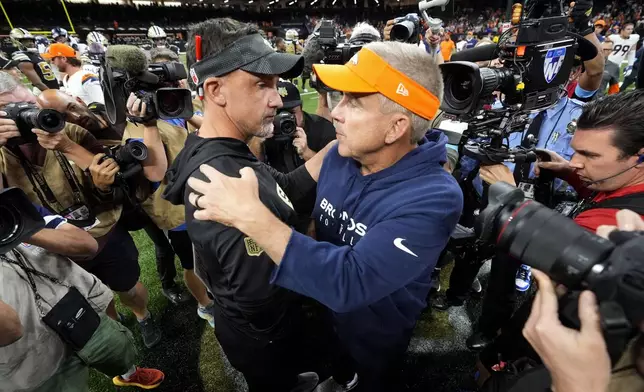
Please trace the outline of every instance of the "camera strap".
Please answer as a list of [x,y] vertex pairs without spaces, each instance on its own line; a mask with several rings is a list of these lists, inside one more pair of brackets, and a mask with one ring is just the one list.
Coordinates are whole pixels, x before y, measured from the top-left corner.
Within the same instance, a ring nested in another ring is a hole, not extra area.
[[593,202],[592,199],[597,195],[595,194],[588,198],[581,201],[572,213],[572,219],[582,213],[589,210],[598,208],[621,209],[628,209],[633,211],[640,215],[644,215],[644,193],[638,193],[619,197],[606,199],[599,202]]
[[[530,140],[538,137],[541,126],[543,123],[546,111],[544,110],[539,113],[532,121],[529,126],[527,131],[521,142],[521,147],[528,148],[532,147],[532,143]],[[531,163],[524,163],[515,165],[514,174],[515,182],[518,184],[523,182],[525,183],[529,178]],[[534,136],[531,139],[530,135]]]
[[32,275],[35,275],[48,280],[55,284],[71,289],[73,287],[55,278],[26,266],[27,265],[23,255],[15,250],[12,251],[17,260],[12,260],[4,255],[0,255],[0,260],[17,266],[23,270],[26,275],[27,279],[26,279],[34,293],[36,305],[41,316],[44,317],[47,313],[42,306],[43,298],[39,293]]
[[[18,146],[11,150],[18,158],[32,185],[35,192],[45,207],[56,213],[61,213],[64,209],[60,204],[51,190],[43,176],[25,156]],[[67,159],[59,151],[53,151],[62,169],[68,183],[72,191],[75,205],[86,205],[83,201],[83,195],[79,184]]]

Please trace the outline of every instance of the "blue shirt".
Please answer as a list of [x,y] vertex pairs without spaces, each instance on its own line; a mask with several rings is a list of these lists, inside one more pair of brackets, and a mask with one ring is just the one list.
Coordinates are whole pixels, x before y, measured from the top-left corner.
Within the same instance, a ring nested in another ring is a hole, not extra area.
[[275,268],[272,283],[316,299],[333,311],[334,325],[340,339],[358,363],[372,367],[379,366],[388,360],[386,355],[401,344],[406,345],[412,330],[426,304],[425,300],[429,290],[431,273],[461,214],[463,200],[461,191],[453,177],[442,168],[446,155],[445,145],[448,138],[437,132],[432,132],[420,145],[390,167],[369,175],[362,175],[354,160],[338,155],[337,146],[329,150],[319,175],[316,204],[313,214],[316,224],[317,241],[294,231],[291,236],[280,265]]
[[[570,145],[574,133],[568,133],[568,126],[572,121],[576,121],[580,116],[585,103],[575,99],[563,97],[552,107],[546,110],[544,116],[542,124],[538,135],[537,148],[549,150],[555,152],[567,160],[572,158],[574,151]],[[515,148],[521,145],[521,143],[527,132],[529,126],[528,124],[523,132],[516,132],[509,135],[507,142],[510,148]],[[468,174],[476,165],[476,160],[465,156],[461,158],[461,168],[462,178],[465,178]],[[583,98],[592,96],[596,91],[587,91],[577,86],[575,93],[578,96]],[[479,195],[482,195],[483,185],[482,181],[478,175],[472,182]],[[564,183],[561,179],[555,179],[555,189],[561,188]],[[513,172],[515,168],[515,164],[511,162],[503,163]],[[534,177],[533,168],[531,164],[530,178]],[[537,117],[535,113],[531,118]]]

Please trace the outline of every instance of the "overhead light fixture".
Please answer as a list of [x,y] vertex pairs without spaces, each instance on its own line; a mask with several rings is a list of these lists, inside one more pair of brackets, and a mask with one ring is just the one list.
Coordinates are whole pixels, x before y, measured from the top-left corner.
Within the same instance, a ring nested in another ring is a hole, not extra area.
[[251,4],[255,1],[253,0],[249,0],[248,3],[249,4]]
[[287,4],[290,6],[296,3],[296,0],[294,0],[289,3]]
[[338,0],[333,0],[333,1],[332,5],[336,5],[335,4],[337,1]]
[[223,3],[225,4],[229,2],[229,0],[224,0]]

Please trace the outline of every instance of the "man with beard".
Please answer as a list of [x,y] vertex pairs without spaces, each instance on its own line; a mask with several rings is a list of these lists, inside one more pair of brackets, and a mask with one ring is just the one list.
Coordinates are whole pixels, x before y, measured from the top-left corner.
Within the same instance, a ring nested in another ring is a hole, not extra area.
[[121,144],[125,125],[117,126],[111,125],[107,120],[105,109],[105,105],[101,103],[91,103],[87,106],[73,97],[58,90],[48,90],[37,97],[37,101],[39,106],[43,108],[53,109],[65,114],[67,122],[78,125],[87,130],[104,146],[115,145]]
[[104,104],[104,99],[98,76],[82,69],[82,63],[80,59],[76,57],[76,51],[70,46],[60,43],[54,43],[48,47],[47,51],[41,56],[53,63],[62,75],[62,82],[66,92],[74,97],[79,99],[87,105],[94,103]]
[[269,283],[275,267],[269,256],[250,238],[238,230],[219,223],[198,221],[193,218],[194,208],[187,199],[192,190],[185,183],[191,175],[200,175],[199,167],[207,163],[230,175],[237,176],[243,167],[251,166],[257,173],[261,187],[259,192],[266,206],[284,222],[295,224],[297,216],[290,199],[299,199],[315,187],[322,161],[329,148],[325,148],[287,176],[258,161],[252,154],[247,144],[253,137],[269,138],[273,133],[273,120],[282,103],[277,87],[279,76],[286,79],[298,76],[302,72],[303,63],[302,56],[276,52],[266,44],[256,27],[230,19],[209,20],[193,26],[187,52],[188,62],[191,66],[191,78],[204,102],[204,122],[197,135],[189,134],[184,148],[175,159],[167,177],[169,183],[163,196],[174,204],[184,204],[187,229],[196,251],[195,270],[214,297],[215,333],[230,363],[245,376],[250,391],[312,391],[319,379],[315,373],[299,374],[306,369],[306,360],[318,355],[305,348],[306,331],[301,326],[301,298],[293,292]]

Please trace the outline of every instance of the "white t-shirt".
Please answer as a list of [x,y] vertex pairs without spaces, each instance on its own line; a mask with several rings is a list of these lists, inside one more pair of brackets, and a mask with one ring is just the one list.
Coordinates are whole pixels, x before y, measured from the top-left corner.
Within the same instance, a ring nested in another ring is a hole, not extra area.
[[612,53],[607,59],[613,63],[621,66],[622,62],[626,59],[629,66],[632,66],[635,60],[636,49],[636,45],[639,39],[639,34],[631,34],[629,38],[627,39],[622,38],[620,34],[613,34],[607,38],[614,43]]
[[104,104],[104,98],[99,79],[97,75],[82,69],[72,75],[63,77],[63,85],[65,89],[65,92],[83,101],[87,105],[94,103],[99,103]]

